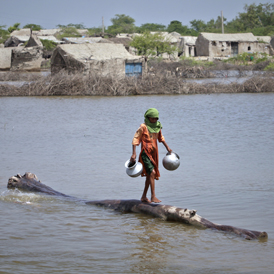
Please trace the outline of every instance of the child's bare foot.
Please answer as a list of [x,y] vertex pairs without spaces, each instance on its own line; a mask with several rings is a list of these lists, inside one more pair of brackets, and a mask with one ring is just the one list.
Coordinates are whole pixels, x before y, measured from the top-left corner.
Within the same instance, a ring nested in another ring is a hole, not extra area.
[[147,203],[151,203],[151,202],[148,198],[144,197],[144,199],[142,196],[141,200],[142,202]]
[[153,197],[151,198],[151,202],[158,203],[162,202],[160,201],[162,200],[157,199],[159,198]]

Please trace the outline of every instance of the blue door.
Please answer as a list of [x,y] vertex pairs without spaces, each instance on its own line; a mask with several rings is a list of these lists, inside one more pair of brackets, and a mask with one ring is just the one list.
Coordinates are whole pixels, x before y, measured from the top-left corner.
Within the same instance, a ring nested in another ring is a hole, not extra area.
[[126,77],[127,76],[135,76],[137,77],[142,75],[142,63],[126,63],[125,68]]

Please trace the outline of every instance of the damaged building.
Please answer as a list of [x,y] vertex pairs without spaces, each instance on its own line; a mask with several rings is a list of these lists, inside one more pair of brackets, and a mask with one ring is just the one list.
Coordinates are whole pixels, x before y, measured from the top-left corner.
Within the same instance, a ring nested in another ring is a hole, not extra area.
[[86,75],[92,73],[104,76],[111,75],[122,77],[126,75],[134,75],[139,76],[146,71],[146,63],[145,58],[138,56],[131,55],[122,44],[104,43],[86,43],[84,44],[69,44],[59,45],[54,51],[51,60],[51,72],[56,73],[62,70],[66,70],[70,72],[75,72],[79,71]]

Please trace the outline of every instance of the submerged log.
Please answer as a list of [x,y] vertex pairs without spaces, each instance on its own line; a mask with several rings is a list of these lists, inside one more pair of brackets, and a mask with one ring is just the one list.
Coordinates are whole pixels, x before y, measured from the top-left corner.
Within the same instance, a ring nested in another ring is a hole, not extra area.
[[[202,228],[209,228],[218,231],[230,232],[243,237],[249,240],[267,238],[268,236],[266,232],[262,232],[238,228],[233,226],[216,224],[196,214],[196,210],[192,210],[180,208],[174,206],[150,203],[144,203],[139,200],[103,200],[99,201],[84,201],[88,205],[94,205],[112,209],[125,213],[140,213],[163,219],[167,221],[175,221],[196,226]],[[9,178],[7,188],[11,189],[14,188],[25,191],[38,192],[46,194],[66,197],[74,199],[78,199],[77,198],[58,192],[40,182],[35,174],[30,173],[26,173],[22,176],[18,174]]]

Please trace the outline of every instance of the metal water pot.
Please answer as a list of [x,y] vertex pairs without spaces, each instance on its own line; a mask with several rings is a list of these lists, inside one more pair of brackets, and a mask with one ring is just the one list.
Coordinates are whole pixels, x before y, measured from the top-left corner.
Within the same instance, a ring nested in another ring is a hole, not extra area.
[[129,175],[131,177],[136,177],[140,176],[143,170],[143,165],[139,162],[131,163],[129,159],[128,161],[125,162],[126,171],[127,175]]
[[175,170],[179,167],[180,163],[180,159],[178,155],[174,152],[169,153],[169,151],[163,159],[163,165],[166,169],[171,171]]

